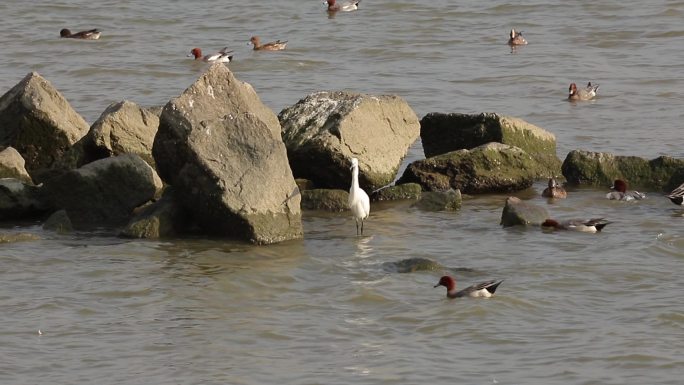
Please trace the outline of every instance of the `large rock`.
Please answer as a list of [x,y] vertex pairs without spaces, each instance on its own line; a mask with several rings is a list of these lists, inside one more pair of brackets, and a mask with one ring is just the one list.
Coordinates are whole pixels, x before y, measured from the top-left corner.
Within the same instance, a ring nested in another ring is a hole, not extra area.
[[508,197],[502,212],[501,223],[502,227],[508,227],[516,225],[539,225],[547,219],[549,218],[548,211],[544,208],[522,200],[516,197]]
[[88,131],[88,125],[82,117],[74,111],[62,94],[58,91],[45,79],[33,71],[0,98],[0,145],[9,145],[15,148],[26,161],[26,168],[36,182],[41,182],[42,177],[65,152]]
[[0,178],[14,178],[26,183],[32,184],[33,182],[25,167],[25,161],[17,151],[12,147],[8,147],[1,151],[0,152]]
[[152,147],[159,124],[159,117],[154,112],[129,101],[121,101],[108,106],[95,123],[91,126],[90,130],[69,152],[64,163],[71,162],[65,168],[75,168],[99,159],[130,153],[138,155],[149,164],[154,167],[155,163],[152,154]]
[[538,168],[541,177],[554,176],[559,174],[561,162],[556,155],[556,139],[553,134],[541,128],[514,117],[503,116],[495,113],[467,114],[449,113],[429,113],[421,119],[421,138],[426,158],[431,157],[462,149],[471,149],[490,142],[497,142],[520,148],[532,156],[542,167]]
[[452,188],[457,189],[467,194],[517,191],[530,187],[543,166],[539,165],[534,158],[519,148],[498,143],[489,143],[470,150],[459,150],[411,163],[397,183],[419,183],[426,191],[440,191]]
[[619,156],[609,153],[592,152],[579,150],[573,150],[567,156],[562,166],[562,171],[569,184],[581,185],[589,185],[610,186],[615,179],[622,179],[627,181],[631,187],[644,187],[651,190],[658,190],[669,191],[676,187],[684,181],[684,160],[663,156],[650,160],[634,156]]
[[261,245],[302,237],[300,195],[288,163],[286,149],[281,137],[278,119],[260,100],[250,85],[237,80],[227,67],[219,63],[210,67],[201,77],[180,96],[172,100],[164,107],[153,149],[153,154],[162,178],[174,187],[183,206],[194,215],[196,221],[207,233],[244,239]]
[[302,209],[309,210],[314,210],[336,212],[340,212],[349,210],[349,194],[346,190],[332,189],[311,189],[302,191],[301,205]]
[[2,178],[0,181],[0,221],[22,219],[30,219],[38,217],[44,214],[52,208],[45,198],[41,188],[31,184],[27,184],[18,179],[10,178]]
[[392,182],[410,145],[416,140],[419,134],[419,124],[416,115],[407,103],[399,97],[386,95],[375,96],[343,92],[318,92],[307,96],[296,104],[280,112],[279,118],[283,128],[283,139],[286,144],[290,163],[295,176],[312,180],[320,188],[349,189],[351,177],[349,158],[359,158],[360,169],[359,182],[362,188],[369,191],[382,187]]
[[126,154],[120,156],[103,159],[88,164],[78,169],[68,171],[58,177],[51,179],[45,183],[47,194],[53,201],[55,207],[66,210],[75,228],[87,228],[100,225],[121,225],[127,222],[135,208],[146,202],[160,196],[163,185],[153,168],[138,156],[133,154]]

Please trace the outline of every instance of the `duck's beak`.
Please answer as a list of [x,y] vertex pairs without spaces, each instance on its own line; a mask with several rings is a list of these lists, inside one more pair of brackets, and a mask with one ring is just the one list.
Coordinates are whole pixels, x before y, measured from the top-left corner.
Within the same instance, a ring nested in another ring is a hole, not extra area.
[[187,55],[185,56],[187,57],[191,57],[195,56],[191,53]]
[[435,288],[436,288],[440,286],[440,284],[437,284],[432,287]]

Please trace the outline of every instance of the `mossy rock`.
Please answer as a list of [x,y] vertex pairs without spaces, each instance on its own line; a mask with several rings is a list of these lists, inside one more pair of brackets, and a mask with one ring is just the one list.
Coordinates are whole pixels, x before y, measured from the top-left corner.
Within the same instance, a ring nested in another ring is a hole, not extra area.
[[4,243],[8,243],[23,242],[40,240],[41,239],[38,235],[29,233],[0,233],[0,244]]
[[425,211],[455,211],[461,209],[462,199],[461,192],[458,190],[451,189],[446,191],[427,191],[422,193],[420,200],[416,203],[416,207]]
[[418,200],[421,196],[422,188],[419,184],[413,183],[406,183],[404,184],[389,186],[374,192],[370,197],[372,201],[384,201],[407,200]]
[[562,166],[562,173],[570,184],[581,185],[610,186],[615,179],[622,179],[627,181],[631,187],[645,188],[649,190],[669,191],[684,181],[684,160],[663,156],[650,160],[634,156],[619,156],[609,153],[594,152],[575,150],[568,154]]
[[411,163],[397,183],[419,183],[425,191],[444,191],[450,189],[458,189],[465,194],[474,194],[498,192],[509,192],[522,190],[531,186],[538,174],[543,173],[544,167],[522,149],[499,143],[489,143],[470,150],[460,150]]
[[470,114],[451,113],[447,114],[434,112],[428,114],[421,119],[421,138],[425,154],[427,158],[463,149],[472,149],[490,142],[496,142],[520,148],[526,152],[542,166],[537,168],[539,172],[538,178],[559,175],[561,162],[557,156],[556,147],[556,138],[552,133],[518,118],[492,113]]
[[67,210],[58,210],[51,215],[44,223],[42,227],[46,230],[53,231],[64,234],[69,233],[73,231],[73,226],[71,221],[66,211]]
[[504,227],[508,227],[517,225],[534,226],[538,226],[547,219],[549,218],[549,214],[545,208],[523,201],[516,197],[508,197],[503,210],[501,220],[501,225]]
[[302,196],[301,204],[303,209],[336,212],[340,212],[349,210],[349,194],[346,190],[330,189],[314,189],[310,190],[305,190],[301,192]]

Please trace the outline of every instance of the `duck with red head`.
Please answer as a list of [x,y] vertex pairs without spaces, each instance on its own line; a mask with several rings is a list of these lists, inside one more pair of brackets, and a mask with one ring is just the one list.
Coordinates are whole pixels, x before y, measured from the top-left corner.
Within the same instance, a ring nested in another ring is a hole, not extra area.
[[441,277],[438,283],[433,287],[445,286],[447,290],[446,297],[451,298],[469,297],[476,298],[489,298],[494,294],[497,288],[503,281],[503,280],[498,281],[492,280],[472,285],[457,292],[455,279],[450,276],[446,275]]
[[573,231],[594,233],[599,232],[607,225],[611,223],[603,218],[594,218],[587,220],[581,220],[575,219],[562,221],[558,221],[554,219],[546,219],[541,225],[542,229],[561,230],[569,230]]
[[627,182],[621,179],[616,179],[611,187],[612,191],[606,194],[606,198],[612,200],[628,201],[637,200],[641,200],[646,198],[646,194],[636,191],[627,191],[628,187]]
[[348,12],[357,10],[359,4],[361,0],[355,1],[347,1],[339,3],[335,0],[327,0],[328,9],[327,7],[328,12]]
[[589,100],[593,99],[597,95],[597,91],[600,85],[593,85],[589,81],[587,85],[584,89],[579,89],[575,83],[570,83],[569,89],[568,100],[572,101]]
[[202,52],[200,48],[193,48],[187,56],[190,57],[194,57],[194,60],[200,60],[206,62],[213,62],[228,63],[233,60],[232,50],[229,51],[227,46],[221,50],[215,53],[204,56],[202,56]]
[[65,28],[60,31],[60,38],[70,38],[88,40],[96,40],[100,38],[101,33],[98,29],[94,29],[73,33],[68,29]]

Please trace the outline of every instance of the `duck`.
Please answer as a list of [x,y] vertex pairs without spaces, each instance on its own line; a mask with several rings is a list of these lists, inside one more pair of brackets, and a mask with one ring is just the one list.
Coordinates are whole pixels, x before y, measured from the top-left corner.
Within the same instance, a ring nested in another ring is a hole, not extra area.
[[562,199],[567,198],[567,193],[563,187],[559,184],[558,184],[554,178],[549,178],[548,187],[542,191],[542,197]]
[[278,40],[274,42],[264,43],[266,44],[260,44],[260,39],[257,35],[250,38],[250,43],[253,44],[253,50],[260,50],[273,51],[284,50],[286,47],[287,41]]
[[446,297],[451,298],[469,297],[476,298],[480,297],[483,298],[489,298],[495,293],[498,287],[503,281],[490,280],[472,285],[459,291],[456,290],[456,282],[453,277],[446,275],[441,277],[438,283],[433,287],[445,286],[447,290]]
[[646,194],[635,191],[627,192],[628,187],[627,182],[621,179],[616,179],[611,187],[611,190],[615,190],[606,194],[606,198],[610,200],[632,201],[633,200],[641,200],[646,198]]
[[202,56],[202,52],[200,48],[193,48],[187,56],[190,57],[194,57],[195,60],[200,60],[206,62],[213,62],[228,63],[233,60],[233,55],[229,55],[234,52],[228,49],[228,47],[226,47],[221,50],[215,53],[204,56]]
[[597,95],[597,91],[600,85],[593,85],[589,81],[587,85],[584,89],[578,89],[575,83],[570,83],[569,89],[568,100],[572,101],[583,100],[591,100]]
[[554,219],[546,219],[541,225],[542,228],[548,228],[556,230],[567,230],[583,232],[594,233],[600,232],[604,227],[612,222],[608,221],[603,218],[593,218],[588,220],[584,220],[574,219],[562,221],[558,221]]
[[328,9],[327,7],[328,12],[339,12],[337,11],[348,12],[353,11],[358,9],[358,6],[361,0],[355,1],[346,1],[342,3],[337,3],[336,0],[327,0]]
[[528,43],[522,34],[522,31],[517,32],[513,29],[511,29],[509,36],[508,44],[513,46],[518,45],[527,45]]
[[365,191],[359,187],[358,174],[359,176],[359,164],[357,158],[351,158],[351,168],[352,173],[351,186],[349,192],[348,204],[356,223],[357,235],[363,235],[363,228],[364,222],[368,217],[370,213],[370,202],[369,197]]
[[60,38],[70,38],[79,39],[92,40],[96,40],[100,38],[101,33],[98,29],[94,29],[73,33],[68,29],[65,28],[60,31]]
[[680,206],[684,206],[684,183],[681,184],[681,185],[676,188],[668,195],[667,196],[671,201],[673,203]]

